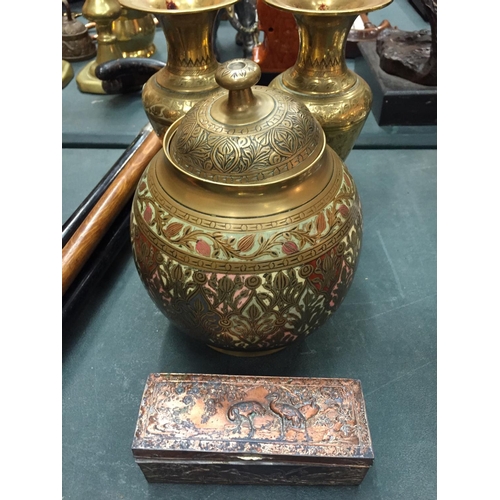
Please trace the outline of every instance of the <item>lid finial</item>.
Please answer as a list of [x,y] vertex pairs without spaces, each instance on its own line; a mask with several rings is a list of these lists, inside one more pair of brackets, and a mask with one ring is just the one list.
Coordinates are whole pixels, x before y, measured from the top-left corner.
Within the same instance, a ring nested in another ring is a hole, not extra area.
[[259,65],[248,59],[233,59],[220,65],[215,75],[215,79],[220,86],[229,91],[227,106],[227,112],[232,113],[244,112],[256,104],[256,100],[251,89],[252,86],[256,85],[260,78],[261,72]]

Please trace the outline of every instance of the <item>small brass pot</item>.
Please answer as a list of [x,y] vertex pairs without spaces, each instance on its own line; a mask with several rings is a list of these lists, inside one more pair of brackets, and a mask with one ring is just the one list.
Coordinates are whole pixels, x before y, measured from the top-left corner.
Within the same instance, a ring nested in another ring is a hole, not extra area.
[[362,220],[359,197],[352,177],[336,153],[326,144],[324,131],[305,106],[288,95],[256,84],[260,77],[259,65],[248,59],[237,59],[223,64],[216,73],[217,82],[225,89],[194,106],[186,115],[171,126],[164,137],[163,148],[150,163],[140,180],[134,197],[131,218],[132,248],[138,272],[152,299],[171,321],[188,334],[223,352],[238,355],[256,355],[274,352],[312,333],[339,307],[353,279],[361,244]]
[[69,4],[67,0],[62,0],[66,10],[66,16],[62,16],[62,59],[71,62],[75,62],[87,60],[93,58],[96,54],[97,50],[95,45],[91,38],[85,25],[79,21],[73,18]]

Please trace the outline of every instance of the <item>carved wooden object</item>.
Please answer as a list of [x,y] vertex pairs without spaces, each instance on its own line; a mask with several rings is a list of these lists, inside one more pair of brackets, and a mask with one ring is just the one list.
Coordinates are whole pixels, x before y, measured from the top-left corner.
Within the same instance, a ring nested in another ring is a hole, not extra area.
[[237,484],[350,485],[360,484],[372,463],[374,458],[360,381],[351,379],[296,378],[179,374],[151,374],[147,382],[141,404],[132,448],[135,459],[149,482]]

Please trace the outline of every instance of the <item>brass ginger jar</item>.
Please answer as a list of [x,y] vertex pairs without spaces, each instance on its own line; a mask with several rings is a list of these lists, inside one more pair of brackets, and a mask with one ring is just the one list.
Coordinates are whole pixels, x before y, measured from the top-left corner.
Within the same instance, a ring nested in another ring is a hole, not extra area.
[[362,218],[360,203],[354,181],[340,158],[326,143],[324,131],[305,106],[287,94],[270,88],[256,85],[260,77],[260,67],[249,59],[236,59],[221,65],[216,74],[217,83],[224,89],[196,105],[168,129],[163,141],[163,149],[152,160],[138,183],[131,212],[131,240],[137,270],[152,299],[169,320],[186,333],[225,353],[237,355],[256,355],[274,352],[312,333],[339,307],[353,279],[361,244]]

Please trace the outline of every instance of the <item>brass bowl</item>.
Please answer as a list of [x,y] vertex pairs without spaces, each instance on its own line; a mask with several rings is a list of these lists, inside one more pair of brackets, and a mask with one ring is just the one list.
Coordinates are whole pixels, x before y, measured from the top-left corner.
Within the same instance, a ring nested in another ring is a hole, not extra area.
[[152,14],[129,9],[122,7],[121,16],[112,22],[112,31],[116,38],[117,45],[122,52],[122,57],[146,58],[150,57],[155,53],[156,48],[153,42],[156,30],[155,20]]
[[198,104],[170,127],[165,136],[163,148],[150,163],[139,182],[134,198],[131,219],[132,249],[139,274],[153,301],[171,321],[188,334],[223,352],[236,355],[258,355],[274,352],[312,333],[339,307],[353,279],[361,243],[362,221],[360,202],[353,179],[338,156],[325,142],[325,133],[304,105],[285,94],[254,84],[260,79],[260,68],[251,60],[239,59],[223,64],[217,72],[217,81],[224,89]]

